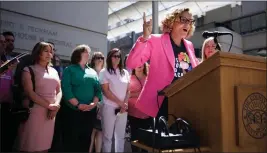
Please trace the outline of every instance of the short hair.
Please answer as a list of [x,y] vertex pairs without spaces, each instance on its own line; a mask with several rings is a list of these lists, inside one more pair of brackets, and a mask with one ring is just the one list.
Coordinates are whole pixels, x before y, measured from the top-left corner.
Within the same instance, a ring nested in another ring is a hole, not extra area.
[[4,37],[9,36],[13,36],[15,38],[14,34],[10,31],[5,31],[7,32],[3,32],[3,36],[6,36]]
[[[182,13],[187,12],[191,14],[192,14],[190,9],[188,8],[185,8],[181,9],[177,9],[175,10],[171,13],[166,16],[166,18],[162,21],[162,25],[161,28],[164,34],[165,33],[170,33],[172,31],[173,27],[173,25],[175,21]],[[193,34],[195,30],[195,26],[196,25],[192,24],[188,33],[187,37],[193,36]]]
[[[5,37],[3,36],[4,35],[0,33],[0,42],[1,40],[0,54],[1,54],[4,53],[6,45],[5,42]],[[0,55],[0,60],[6,61],[6,60],[5,56],[2,56]]]
[[71,64],[78,64],[81,60],[81,54],[85,52],[86,52],[90,53],[91,51],[90,47],[88,45],[82,44],[83,45],[79,45],[76,47],[74,49],[71,56]]
[[101,52],[94,52],[91,60],[91,67],[94,68],[95,68],[95,63],[96,57],[100,56],[104,58],[103,61],[102,69],[104,66],[105,58],[103,53]]

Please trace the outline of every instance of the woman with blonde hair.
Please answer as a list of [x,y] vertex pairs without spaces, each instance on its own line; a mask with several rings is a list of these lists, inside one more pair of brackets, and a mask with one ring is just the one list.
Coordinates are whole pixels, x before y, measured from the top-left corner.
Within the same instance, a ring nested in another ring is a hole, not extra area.
[[139,37],[130,52],[128,58],[126,62],[127,67],[133,69],[142,66],[145,62],[150,61],[150,68],[148,78],[143,90],[140,94],[135,106],[142,112],[152,117],[160,116],[164,116],[167,118],[168,114],[168,110],[167,99],[163,96],[158,96],[158,91],[160,91],[170,84],[174,81],[178,79],[198,65],[198,61],[195,56],[194,48],[192,43],[186,39],[193,35],[195,28],[194,23],[195,21],[189,8],[185,8],[183,9],[177,9],[167,16],[162,22],[162,26],[163,34],[151,34],[152,30],[152,20],[147,22],[145,13],[143,19],[143,35]]
[[[95,149],[95,152],[101,152],[102,146],[102,132],[101,121],[101,117],[100,112],[101,114],[101,108],[102,104],[99,103],[98,108],[97,115],[94,124],[94,128],[92,132],[91,138],[91,142],[89,152],[93,152],[93,149]],[[103,53],[101,52],[94,52],[91,61],[91,68],[93,68],[97,73],[99,76],[99,72],[104,68],[104,64],[105,58]]]
[[[203,42],[201,54],[202,54],[202,58],[201,62],[203,62],[214,54],[218,51],[216,48],[217,46],[214,40],[214,37],[210,37],[204,40],[206,41]],[[219,46],[220,48],[220,44],[218,44]]]

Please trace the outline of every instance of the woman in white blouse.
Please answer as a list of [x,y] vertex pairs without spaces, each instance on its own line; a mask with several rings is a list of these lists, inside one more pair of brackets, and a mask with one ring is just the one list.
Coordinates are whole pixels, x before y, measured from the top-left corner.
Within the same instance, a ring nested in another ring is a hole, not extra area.
[[121,52],[119,49],[115,48],[108,52],[106,63],[106,68],[100,71],[99,78],[100,76],[100,82],[102,86],[103,94],[104,94],[103,99],[104,104],[102,110],[102,122],[103,144],[103,152],[111,152],[112,141],[113,133],[115,138],[115,152],[124,152],[124,145],[125,131],[127,120],[127,112],[128,106],[129,90],[128,90],[130,79],[129,73],[123,68]]

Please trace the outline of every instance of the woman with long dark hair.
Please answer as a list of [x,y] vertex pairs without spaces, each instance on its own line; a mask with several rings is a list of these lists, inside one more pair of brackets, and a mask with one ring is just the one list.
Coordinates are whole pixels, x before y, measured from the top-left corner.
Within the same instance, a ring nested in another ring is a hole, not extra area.
[[102,90],[104,95],[103,97],[102,120],[103,144],[103,152],[111,152],[112,138],[114,133],[115,141],[115,152],[124,152],[124,145],[125,131],[127,120],[127,113],[129,93],[128,87],[129,87],[130,78],[127,70],[123,69],[122,58],[120,49],[115,48],[108,52],[106,63],[106,68],[100,71],[100,81],[102,86]]
[[[139,110],[135,107],[135,105],[140,94],[142,90],[144,85],[147,78],[148,72],[148,65],[146,62],[145,64],[132,70],[132,73],[130,83],[130,96],[128,104],[128,118],[131,129],[131,141],[135,141],[138,134],[138,131],[136,131],[140,128],[146,129],[149,128],[152,122],[151,117],[150,117]],[[138,152],[139,150],[138,148],[132,145],[131,148],[132,148],[132,152]]]
[[[25,152],[46,152],[50,149],[52,142],[54,130],[55,121],[55,117],[60,107],[60,101],[62,96],[61,89],[60,80],[57,72],[53,67],[49,66],[52,59],[54,53],[50,44],[43,42],[38,42],[34,47],[31,54],[33,61],[33,65],[29,67],[24,67],[22,75],[22,84],[24,88],[25,93],[28,98],[23,101],[25,107],[29,106],[29,99],[34,103],[30,115],[27,121],[21,124],[19,131],[19,143],[18,150]],[[33,71],[35,76],[35,86],[33,87],[32,79],[30,73],[30,67]],[[35,88],[35,90],[32,89]]]

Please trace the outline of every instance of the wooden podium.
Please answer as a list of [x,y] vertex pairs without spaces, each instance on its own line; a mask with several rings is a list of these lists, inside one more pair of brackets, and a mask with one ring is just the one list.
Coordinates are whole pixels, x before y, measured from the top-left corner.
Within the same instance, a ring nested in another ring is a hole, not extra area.
[[222,52],[217,53],[168,87],[164,91],[169,100],[169,113],[174,114],[178,117],[183,117],[188,120],[197,131],[201,139],[201,145],[210,147],[212,152],[267,152],[267,112],[266,89],[266,58]]

